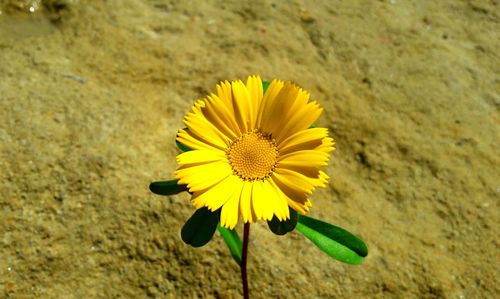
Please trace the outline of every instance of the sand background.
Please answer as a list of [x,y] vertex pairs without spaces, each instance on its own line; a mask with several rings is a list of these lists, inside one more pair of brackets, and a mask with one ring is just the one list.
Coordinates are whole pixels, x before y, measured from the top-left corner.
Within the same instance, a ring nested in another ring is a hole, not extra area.
[[171,178],[176,167],[174,138],[184,115],[196,99],[204,97],[221,80],[245,79],[249,74],[296,81],[326,108],[318,124],[329,128],[338,145],[326,170],[332,178],[328,188],[314,192],[312,215],[346,228],[364,238],[369,248],[369,256],[361,266],[344,265],[329,258],[296,232],[278,238],[262,223],[252,226],[249,267],[251,298],[499,298],[500,95],[500,8],[497,0],[383,1],[240,1],[80,0],[17,1],[1,0],[0,12],[0,298],[239,298],[241,294],[239,271],[218,233],[203,249],[193,249],[180,241],[180,228],[193,212],[187,193],[164,198],[148,192],[149,182]]

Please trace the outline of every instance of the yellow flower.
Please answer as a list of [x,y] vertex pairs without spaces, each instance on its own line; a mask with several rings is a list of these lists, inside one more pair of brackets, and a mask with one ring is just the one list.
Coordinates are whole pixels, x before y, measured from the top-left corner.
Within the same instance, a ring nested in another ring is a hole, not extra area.
[[179,184],[186,184],[189,191],[193,193],[192,202],[196,208],[208,207],[212,212],[221,208],[220,220],[221,226],[233,229],[241,217],[246,224],[261,220],[271,220],[274,215],[281,221],[290,219],[288,206],[300,213],[306,213],[312,205],[308,198],[315,188],[325,186],[329,178],[320,168],[328,164],[330,152],[334,150],[334,143],[326,128],[310,128],[323,111],[316,101],[309,102],[309,94],[292,83],[273,80],[264,94],[262,80],[257,76],[250,76],[245,85],[242,81],[222,82],[217,86],[217,94],[212,94],[194,104],[192,111],[185,116],[184,121],[187,128],[179,131],[177,135],[177,141],[192,149],[177,156],[177,163],[181,166],[174,172]]

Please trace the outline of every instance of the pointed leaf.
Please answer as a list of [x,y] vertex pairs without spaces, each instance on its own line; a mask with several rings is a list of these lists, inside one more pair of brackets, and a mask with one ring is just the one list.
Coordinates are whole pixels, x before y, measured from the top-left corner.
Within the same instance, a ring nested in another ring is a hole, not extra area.
[[296,226],[298,217],[296,211],[290,208],[289,207],[290,213],[290,219],[284,221],[280,221],[275,215],[270,221],[267,221],[269,227],[272,232],[277,235],[285,235],[285,234],[294,230]]
[[179,149],[184,152],[187,152],[192,150],[192,149],[188,147],[176,140],[176,144]]
[[343,228],[338,227],[316,219],[307,216],[299,215],[296,229],[322,250],[333,258],[345,263],[354,264],[360,264],[367,255],[368,253],[368,249],[363,241]]
[[268,88],[270,84],[270,82],[268,81],[262,81],[263,90],[263,94],[265,94],[265,93]]
[[220,210],[214,211],[216,212],[211,212],[206,206],[197,210],[188,220],[184,225],[181,231],[181,237],[184,242],[194,247],[200,247],[206,244],[210,241],[214,234],[218,224],[220,216]]
[[242,253],[242,242],[238,234],[234,229],[230,230],[218,225],[217,228],[219,232],[223,238],[230,251],[231,255],[238,265],[241,265]]
[[149,187],[150,191],[156,194],[161,195],[172,195],[185,191],[187,191],[186,185],[181,185],[177,184],[177,180],[171,180],[167,181],[159,181],[150,183]]

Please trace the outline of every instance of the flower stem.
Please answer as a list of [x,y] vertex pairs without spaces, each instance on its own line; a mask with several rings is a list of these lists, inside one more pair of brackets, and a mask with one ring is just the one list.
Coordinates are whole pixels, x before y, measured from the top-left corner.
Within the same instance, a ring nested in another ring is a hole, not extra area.
[[247,278],[247,261],[248,247],[249,237],[250,223],[245,223],[244,226],[243,242],[242,255],[241,265],[240,266],[241,270],[241,274],[243,286],[243,295],[244,299],[249,299],[248,279]]

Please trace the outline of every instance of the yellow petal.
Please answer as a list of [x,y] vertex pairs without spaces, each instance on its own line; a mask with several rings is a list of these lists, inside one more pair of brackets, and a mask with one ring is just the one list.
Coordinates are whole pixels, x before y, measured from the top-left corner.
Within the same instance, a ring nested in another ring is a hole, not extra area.
[[250,131],[252,126],[252,120],[255,116],[251,104],[252,106],[250,95],[246,87],[241,80],[232,82],[233,104],[235,118],[240,127],[241,131],[246,132]]
[[274,106],[275,99],[283,87],[284,83],[278,80],[273,80],[268,87],[258,108],[257,122],[256,125],[258,128],[262,128],[264,132],[270,133],[270,131],[266,131],[267,127],[267,124],[269,124],[269,119],[273,116],[269,112],[273,104]]
[[231,140],[228,136],[225,135],[202,115],[200,111],[200,113],[189,113],[185,116],[184,121],[185,125],[189,128],[190,133],[195,136],[200,140],[211,145],[220,149],[225,149],[230,144]]
[[227,136],[234,140],[236,138],[242,133],[236,121],[231,107],[226,106],[227,104],[223,101],[215,94],[212,94],[205,99],[205,107],[202,111],[205,117],[220,130]]
[[248,91],[250,98],[250,107],[251,111],[250,116],[250,125],[249,130],[252,130],[256,128],[256,123],[257,119],[258,109],[261,103],[263,96],[263,90],[262,81],[259,76],[249,76],[247,80],[246,87]]
[[276,137],[279,132],[283,127],[284,124],[289,121],[285,117],[288,113],[292,102],[297,96],[299,89],[296,85],[290,82],[286,82],[273,99],[264,97],[267,107],[265,107],[266,110],[262,111],[261,129],[266,132],[270,133]]
[[257,220],[263,219],[263,212],[265,208],[265,201],[264,203],[265,198],[262,193],[263,193],[261,189],[261,182],[259,181],[256,181],[252,182],[252,209],[255,215]]
[[293,209],[299,213],[304,214],[306,214],[308,211],[309,210],[307,205],[293,200],[289,198],[288,201],[288,205]]
[[315,102],[311,102],[304,106],[299,107],[291,116],[281,123],[280,123],[278,127],[274,128],[274,135],[278,143],[285,139],[289,136],[299,131],[306,129],[312,125],[318,118],[321,114],[323,109]]
[[[304,214],[308,211],[308,207],[306,203],[307,203],[308,199],[306,194],[302,192],[299,192],[282,183],[273,176],[272,179],[273,182],[286,201],[288,206],[289,206],[296,211],[300,213]],[[289,218],[289,212],[288,214],[287,218]]]
[[324,128],[309,128],[304,130],[299,131],[291,135],[284,140],[278,144],[278,149],[281,155],[300,150],[310,150],[314,149],[323,143],[323,138],[328,137],[328,129]]
[[183,144],[189,148],[192,149],[203,149],[214,150],[224,152],[224,149],[214,146],[205,142],[194,135],[188,130],[181,129],[177,134],[177,141]]
[[311,201],[308,199],[305,203],[305,205],[309,208],[311,208],[313,206]]
[[327,174],[315,167],[311,167],[305,166],[299,165],[301,166],[287,166],[286,169],[293,171],[300,174],[304,176],[316,187],[325,187],[329,179],[329,177]]
[[210,187],[217,184],[217,183],[231,174],[232,170],[228,163],[224,161],[217,161],[193,166],[189,165],[185,165],[181,167],[175,171],[175,177],[178,181],[179,184],[186,184],[190,192],[202,190]]
[[240,208],[240,213],[242,216],[244,222],[247,223],[252,223],[257,220],[254,218],[254,214],[252,210],[251,204],[252,200],[252,182],[243,181],[243,187],[241,191],[239,206]]
[[227,161],[226,156],[224,152],[219,150],[213,150],[201,149],[199,150],[193,150],[179,154],[176,158],[176,160],[179,165],[192,164],[202,164],[210,162],[221,161]]
[[322,140],[322,144],[316,148],[314,149],[320,151],[327,153],[329,153],[335,149],[334,145],[335,143],[333,139],[334,138],[327,137]]
[[224,81],[217,85],[216,90],[217,88],[217,94],[220,99],[225,103],[225,105],[232,114],[234,110],[233,108],[232,91],[231,83],[227,82],[229,81]]
[[327,184],[330,178],[325,172],[321,171],[319,173],[319,177],[317,178],[316,183],[315,183],[317,187],[326,187]]
[[192,199],[193,204],[198,208],[205,206],[208,207],[211,211],[215,211],[228,202],[236,194],[239,198],[239,193],[242,187],[237,178],[231,175],[229,175],[217,184],[210,188],[205,189],[200,191],[194,192]]
[[290,101],[290,109],[288,110],[288,114],[284,117],[288,118],[292,117],[297,111],[299,111],[301,107],[305,106],[308,102],[310,97],[310,94],[297,86],[298,90],[297,95],[295,98]]
[[252,204],[252,208],[257,218],[258,219],[262,219],[268,221],[272,219],[275,214],[280,220],[287,218],[288,210],[285,197],[283,198],[282,194],[278,193],[278,187],[270,180],[263,181],[253,181]]
[[329,154],[327,152],[316,150],[302,150],[298,151],[292,152],[279,157],[277,166],[279,167],[286,168],[294,166],[303,166],[305,165],[309,167],[315,167],[319,168],[319,167],[328,165],[329,158]]
[[264,96],[262,107],[262,115],[259,123],[261,128],[265,131],[272,134],[276,139],[278,143],[297,131],[308,128],[319,116],[322,110],[316,102],[307,103],[309,99],[309,94],[293,83],[287,82],[282,87],[276,95],[272,98],[267,98]]
[[261,186],[262,197],[264,205],[262,212],[262,218],[265,220],[269,220],[273,219],[274,214],[279,214],[282,218],[282,213],[281,208],[279,205],[280,200],[279,196],[274,187],[270,184],[268,180],[261,182]]
[[274,182],[272,179],[268,179],[265,183],[272,191],[274,195],[272,198],[274,204],[275,210],[274,208],[274,213],[279,220],[282,221],[286,220],[290,218],[289,213],[289,211],[287,201],[287,197]]
[[307,199],[303,202],[300,202],[289,199],[288,201],[288,205],[296,211],[301,214],[306,214],[312,206],[312,204],[309,199]]
[[307,200],[307,194],[304,192],[302,192],[292,188],[292,187],[285,184],[278,180],[274,174],[271,177],[271,178],[277,187],[285,194],[287,198],[303,203]]
[[315,187],[314,181],[296,172],[287,169],[277,168],[273,174],[273,178],[275,182],[280,182],[284,185],[286,185],[290,188],[294,190],[298,193],[311,194]]
[[[310,189],[311,187],[311,192],[307,192],[309,195],[316,187],[325,187],[329,179],[328,175],[322,171],[317,171],[312,175],[309,173],[303,173],[299,171],[292,169],[280,169],[276,171],[279,173],[285,173],[286,175],[290,175],[295,177],[304,183],[304,189],[308,185]],[[289,187],[293,189],[297,187],[297,184]],[[297,188],[298,191],[302,191],[303,189]]]
[[236,225],[238,221],[239,215],[238,211],[240,194],[236,193],[230,197],[230,198],[223,206],[221,212],[220,218],[220,222],[222,226],[229,229],[233,229]]

